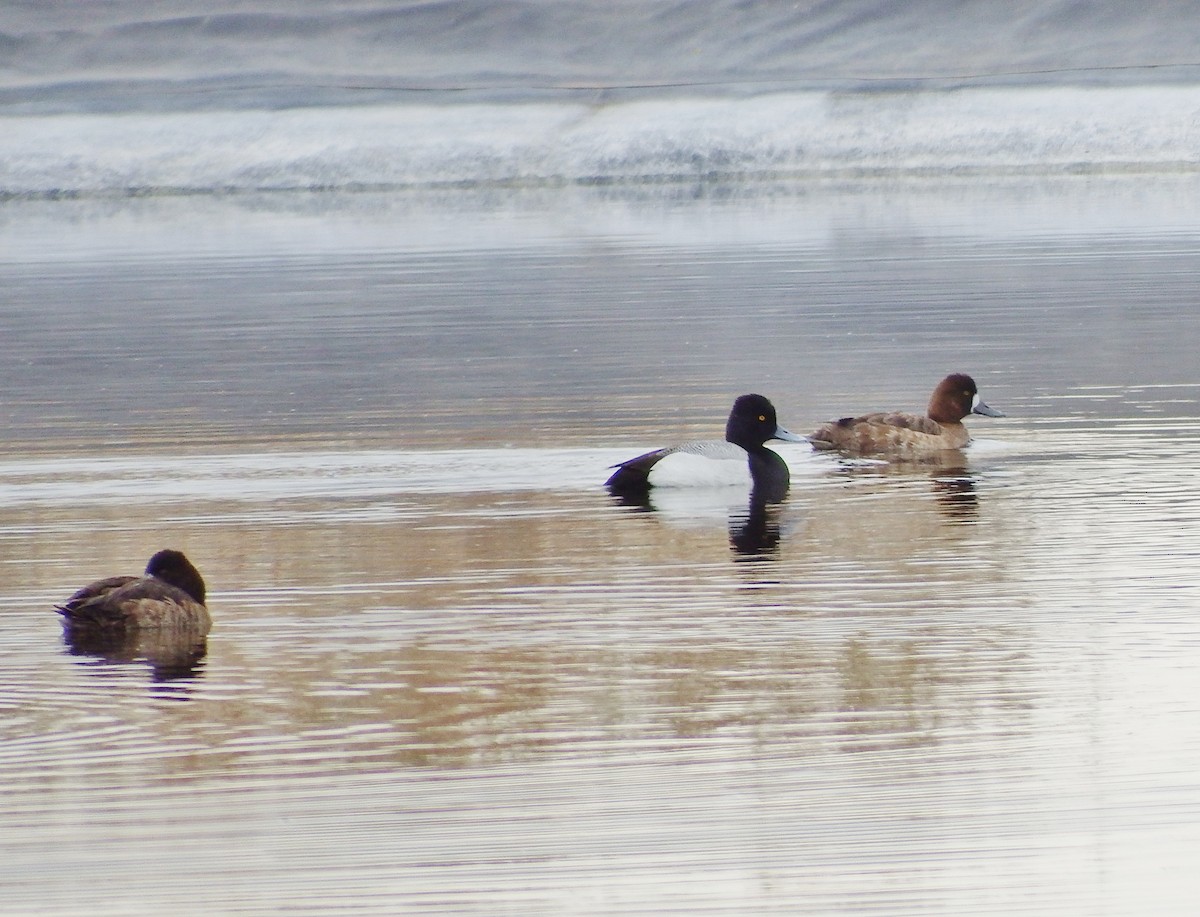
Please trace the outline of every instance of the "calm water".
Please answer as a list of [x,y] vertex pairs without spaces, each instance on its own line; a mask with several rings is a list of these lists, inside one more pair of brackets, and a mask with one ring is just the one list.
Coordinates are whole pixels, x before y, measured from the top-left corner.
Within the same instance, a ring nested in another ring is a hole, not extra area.
[[[1196,302],[1200,281],[1200,180],[1133,178],[1026,183],[763,187],[636,195],[590,192],[17,203],[0,207],[4,446],[0,456],[0,638],[0,911],[62,913],[822,914],[1192,913],[1200,848],[1200,540],[1200,380]],[[972,419],[978,441],[960,467],[849,466],[787,446],[793,493],[761,517],[737,493],[662,494],[648,510],[617,505],[599,487],[611,462],[675,439],[718,433],[735,394],[761,389],[793,431],[852,410],[922,407],[934,382],[953,369],[969,370],[1006,420]],[[203,649],[138,645],[79,655],[64,645],[51,605],[91,577],[138,570],[157,547],[183,547],[207,577],[216,627]]]

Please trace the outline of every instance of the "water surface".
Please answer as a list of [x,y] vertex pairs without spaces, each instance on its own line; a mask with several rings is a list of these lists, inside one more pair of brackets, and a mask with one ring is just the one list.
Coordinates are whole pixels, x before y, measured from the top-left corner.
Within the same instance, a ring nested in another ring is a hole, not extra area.
[[[1197,182],[1184,178],[709,188],[698,194],[591,191],[8,203],[0,215],[0,264],[6,291],[0,514],[6,585],[0,595],[0,909],[8,913],[658,913],[1190,913],[1200,841],[1200,736],[1195,667],[1200,396],[1194,305],[1200,256]],[[736,394],[762,390],[794,431],[854,410],[922,407],[938,377],[969,370],[1006,420],[971,419],[978,442],[959,460],[932,467],[847,463],[781,445],[794,477],[787,501],[754,514],[740,493],[657,494],[649,507],[622,506],[599,487],[612,462],[674,439],[716,435]],[[64,645],[51,605],[94,576],[137,570],[157,547],[184,548],[208,578],[215,629],[202,649],[139,645],[92,652]]]

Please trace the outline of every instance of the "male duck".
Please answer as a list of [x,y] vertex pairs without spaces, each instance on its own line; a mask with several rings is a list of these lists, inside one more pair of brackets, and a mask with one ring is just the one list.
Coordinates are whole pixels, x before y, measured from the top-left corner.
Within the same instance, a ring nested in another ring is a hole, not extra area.
[[775,409],[768,399],[759,394],[745,394],[735,401],[726,425],[725,441],[697,441],[656,450],[620,463],[605,484],[608,489],[618,495],[645,495],[651,487],[751,485],[755,493],[771,500],[781,499],[789,487],[789,471],[784,459],[763,444],[770,439],[804,443],[804,439],[779,426]]
[[204,636],[211,628],[211,618],[205,606],[206,589],[201,575],[182,552],[165,548],[151,558],[142,577],[114,576],[99,580],[80,589],[56,609],[64,616],[64,626],[71,631],[129,632],[138,629],[170,629]]
[[970,435],[961,420],[971,413],[992,417],[1004,417],[1003,413],[990,407],[980,400],[975,381],[967,374],[955,373],[942,380],[932,394],[926,416],[900,412],[879,412],[856,417],[846,417],[825,424],[807,437],[816,450],[837,450],[847,453],[865,455],[888,455],[913,458],[946,450],[962,449],[970,443]]

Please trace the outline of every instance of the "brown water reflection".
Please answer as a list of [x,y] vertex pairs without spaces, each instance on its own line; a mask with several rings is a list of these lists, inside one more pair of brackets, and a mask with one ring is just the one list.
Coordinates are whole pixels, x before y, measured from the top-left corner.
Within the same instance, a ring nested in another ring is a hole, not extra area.
[[[999,714],[1007,730],[1018,728],[1024,703],[1015,703],[1007,713],[981,712],[1014,691],[1007,680],[1027,662],[1008,635],[986,634],[945,647],[945,636],[935,632],[898,639],[875,639],[865,634],[815,641],[791,637],[763,650],[750,647],[660,649],[541,646],[533,649],[467,647],[455,649],[395,641],[365,627],[362,647],[336,646],[317,652],[310,635],[298,635],[290,651],[252,660],[227,644],[213,652],[206,671],[185,693],[193,699],[188,712],[159,722],[164,731],[142,735],[139,746],[169,745],[183,739],[191,750],[187,759],[166,758],[162,775],[203,781],[233,771],[286,772],[302,761],[308,777],[373,767],[462,768],[561,757],[646,742],[716,739],[754,745],[788,743],[791,755],[895,749],[935,744],[943,730],[979,728]],[[57,709],[46,731],[71,730],[71,719]],[[154,681],[164,677],[156,660]]]
[[[1010,627],[980,627],[964,644],[956,625],[933,616],[961,613],[964,598],[996,604],[1001,580],[987,573],[988,555],[962,527],[958,504],[948,516],[938,487],[943,471],[851,467],[821,461],[785,505],[771,507],[775,542],[755,563],[743,564],[728,532],[745,521],[737,495],[707,504],[677,494],[671,506],[626,508],[600,491],[430,495],[376,500],[295,501],[290,510],[216,498],[210,503],[128,510],[97,553],[92,532],[58,530],[54,507],[7,511],[5,526],[25,533],[30,553],[52,559],[27,571],[42,577],[88,553],[97,569],[121,567],[115,556],[137,557],[152,539],[175,544],[186,531],[186,550],[210,570],[215,628],[208,649],[155,646],[147,641],[113,647],[68,647],[78,657],[148,663],[157,679],[192,675],[193,712],[170,722],[173,732],[190,723],[201,766],[189,758],[193,776],[274,764],[292,754],[321,759],[320,749],[342,750],[307,773],[344,771],[348,742],[353,763],[423,767],[479,766],[575,753],[582,744],[737,735],[747,741],[799,739],[815,748],[898,747],[937,742],[936,732],[979,706],[955,707],[941,694],[1006,696],[1004,669],[1026,653]],[[856,610],[865,600],[873,611],[870,631]],[[1002,644],[1002,664],[986,660]]]

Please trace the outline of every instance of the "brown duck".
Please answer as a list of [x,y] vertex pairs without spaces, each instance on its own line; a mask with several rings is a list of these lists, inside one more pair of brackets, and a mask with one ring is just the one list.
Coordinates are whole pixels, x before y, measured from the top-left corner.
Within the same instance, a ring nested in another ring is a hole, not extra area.
[[933,392],[925,416],[901,412],[878,412],[855,417],[845,417],[825,424],[809,435],[808,439],[816,450],[835,450],[856,455],[877,455],[914,458],[946,450],[962,449],[970,443],[970,435],[962,420],[971,413],[992,417],[1004,417],[1003,413],[990,407],[980,400],[976,383],[968,374],[955,373],[944,378]]
[[117,633],[143,629],[170,629],[205,636],[211,628],[211,618],[205,605],[206,589],[201,575],[184,554],[178,550],[165,549],[155,553],[148,563],[143,576],[114,576],[99,580],[81,588],[57,608],[68,630]]

